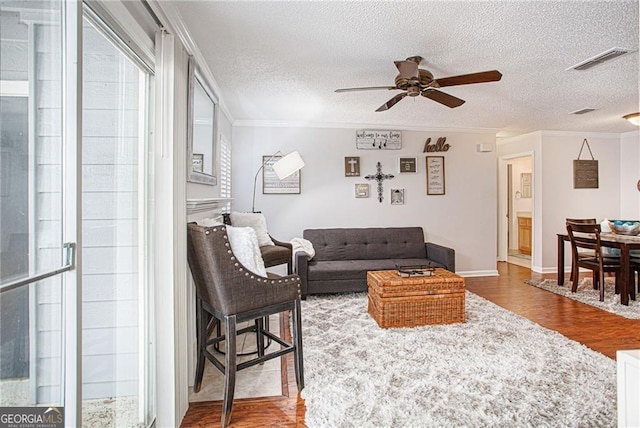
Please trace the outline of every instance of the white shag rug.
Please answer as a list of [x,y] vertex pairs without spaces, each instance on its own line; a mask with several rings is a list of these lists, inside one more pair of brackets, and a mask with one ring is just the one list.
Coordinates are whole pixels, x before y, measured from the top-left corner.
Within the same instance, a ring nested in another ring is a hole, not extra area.
[[502,427],[526,426],[567,427],[616,426],[616,373],[614,361],[582,345],[506,310],[468,291],[466,297],[467,323],[382,330],[368,314],[366,293],[312,297],[302,303],[305,387],[302,393],[306,406],[306,424],[309,428],[324,427],[477,427],[481,426]]
[[629,300],[629,306],[620,305],[620,296],[615,294],[615,287],[614,278],[605,278],[605,279],[605,300],[600,303],[599,296],[599,291],[593,289],[593,283],[591,278],[585,278],[581,279],[574,294],[571,290],[571,282],[566,280],[564,286],[559,286],[556,280],[546,279],[542,280],[538,279],[530,279],[523,282],[581,302],[630,319],[640,319],[640,301],[636,300]]

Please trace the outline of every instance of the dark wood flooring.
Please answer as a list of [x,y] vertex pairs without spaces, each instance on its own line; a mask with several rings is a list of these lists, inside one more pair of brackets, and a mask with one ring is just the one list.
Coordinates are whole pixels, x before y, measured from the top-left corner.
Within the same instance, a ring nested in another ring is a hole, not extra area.
[[[522,281],[531,278],[540,278],[544,276],[533,273],[529,269],[506,263],[498,263],[499,277],[466,278],[466,286],[468,290],[545,327],[554,330],[615,360],[616,350],[633,349],[640,349],[640,321],[627,319],[526,284]],[[283,395],[278,397],[234,400],[231,427],[304,427],[305,406],[296,389],[291,355],[289,354],[286,362],[287,372],[283,384]],[[213,427],[220,426],[221,402],[191,403],[181,426],[185,427]],[[555,278],[554,273],[543,277]]]

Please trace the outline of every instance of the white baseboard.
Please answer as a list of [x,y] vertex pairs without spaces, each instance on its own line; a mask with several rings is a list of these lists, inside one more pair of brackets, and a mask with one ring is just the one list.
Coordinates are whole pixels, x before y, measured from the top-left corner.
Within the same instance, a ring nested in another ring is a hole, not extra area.
[[[532,271],[544,274],[557,273],[557,267],[544,267],[534,266],[536,267],[532,267]],[[569,274],[571,270],[571,265],[567,265],[569,266],[565,266],[564,271],[565,274]],[[580,272],[588,272],[589,270],[581,268],[580,267]]]
[[463,272],[456,271],[456,274],[461,276],[464,277],[480,277],[499,276],[499,274],[497,270],[482,270],[480,271],[461,271]]

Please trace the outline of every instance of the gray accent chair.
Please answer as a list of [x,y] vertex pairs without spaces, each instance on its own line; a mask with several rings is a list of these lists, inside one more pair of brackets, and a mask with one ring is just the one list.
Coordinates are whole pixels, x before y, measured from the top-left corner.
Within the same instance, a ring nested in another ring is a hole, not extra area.
[[[229,242],[225,226],[204,227],[191,222],[187,227],[188,231],[187,254],[189,264],[196,287],[197,348],[198,352],[194,388],[194,393],[200,390],[204,369],[205,357],[224,374],[224,392],[221,422],[224,428],[230,423],[237,371],[292,352],[294,357],[296,383],[299,391],[304,388],[300,298],[301,294],[300,279],[297,275],[266,277],[259,276],[247,270],[235,257]],[[292,318],[292,341],[289,343],[265,329],[263,318],[288,310]],[[257,334],[258,351],[256,358],[237,364],[236,335],[253,330]],[[280,349],[265,355],[264,344],[265,336],[281,345]],[[219,361],[209,349],[224,341],[224,362]],[[212,333],[219,323],[224,323],[224,335],[211,338]],[[236,329],[238,323],[256,319],[256,324],[241,330]]]
[[455,272],[455,250],[425,241],[422,227],[386,227],[384,228],[343,228],[305,229],[302,236],[313,244],[315,255],[310,261],[304,253],[296,253],[297,272],[301,278],[303,298],[311,294],[367,291],[367,271],[396,269],[396,265],[440,267]]

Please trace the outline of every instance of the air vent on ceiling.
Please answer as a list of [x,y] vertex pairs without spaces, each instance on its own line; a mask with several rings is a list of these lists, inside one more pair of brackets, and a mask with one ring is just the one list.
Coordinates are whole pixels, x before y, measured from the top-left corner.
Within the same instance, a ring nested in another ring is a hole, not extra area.
[[631,52],[631,50],[622,48],[615,47],[607,50],[603,52],[577,64],[568,68],[567,70],[585,70]]
[[593,108],[582,108],[584,109],[577,110],[569,113],[569,114],[580,115],[588,113],[597,110]]

